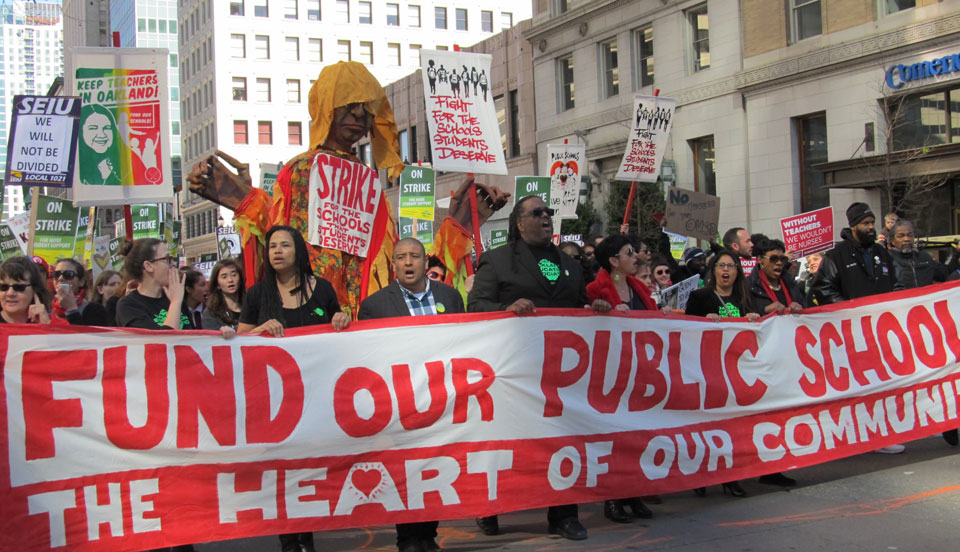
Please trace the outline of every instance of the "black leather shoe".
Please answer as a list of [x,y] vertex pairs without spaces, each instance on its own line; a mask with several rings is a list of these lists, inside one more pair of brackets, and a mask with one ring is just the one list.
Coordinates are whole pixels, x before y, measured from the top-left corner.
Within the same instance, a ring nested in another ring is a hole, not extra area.
[[796,485],[796,480],[778,472],[762,476],[758,479],[758,483],[786,487],[791,487]]
[[653,516],[653,512],[644,504],[640,498],[631,498],[626,500],[635,517],[645,519],[651,518]]
[[571,540],[585,540],[587,537],[587,531],[576,517],[568,517],[556,524],[550,523],[548,527],[549,534],[557,534],[564,538]]
[[696,495],[702,497],[706,496],[706,487],[700,487],[693,489]]
[[437,543],[434,538],[428,538],[421,541],[422,549],[425,552],[445,552]]
[[632,523],[632,517],[624,509],[621,501],[617,500],[608,500],[604,502],[603,510],[605,518],[617,523]]
[[722,483],[723,494],[725,494],[728,492],[735,497],[747,497],[747,492],[741,487],[737,481]]
[[312,533],[295,533],[291,534],[282,534],[278,536],[281,544],[281,552],[315,552]]
[[943,438],[949,445],[953,446],[957,446],[960,442],[960,436],[957,429],[952,429],[942,433]]
[[485,535],[491,536],[498,535],[500,531],[498,523],[498,517],[495,515],[486,517],[476,518],[476,522],[478,526]]

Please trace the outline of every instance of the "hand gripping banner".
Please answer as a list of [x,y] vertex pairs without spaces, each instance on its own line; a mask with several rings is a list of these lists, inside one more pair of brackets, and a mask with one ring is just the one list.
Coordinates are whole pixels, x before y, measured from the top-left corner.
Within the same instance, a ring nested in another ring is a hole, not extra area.
[[4,395],[0,435],[6,451],[0,463],[0,550],[124,551],[250,536],[485,515],[542,506],[676,491],[816,464],[957,427],[960,289],[944,284],[748,323],[661,316],[654,313],[595,315],[586,310],[545,311],[521,318],[508,313],[407,318],[357,323],[345,331],[294,329],[283,339],[244,335],[228,341],[211,332],[151,332],[0,324]]

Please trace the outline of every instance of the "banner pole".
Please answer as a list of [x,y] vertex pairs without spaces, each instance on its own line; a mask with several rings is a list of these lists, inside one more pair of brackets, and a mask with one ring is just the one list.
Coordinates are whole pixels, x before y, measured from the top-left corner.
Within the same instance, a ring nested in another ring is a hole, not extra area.
[[[631,186],[620,230],[621,235],[627,235],[629,231],[629,216],[635,194],[637,182],[631,182]],[[659,96],[660,89],[654,89],[654,97]],[[639,231],[639,212],[638,214],[638,233]]]
[[477,258],[482,254],[483,250],[481,238],[477,200],[477,189],[473,174],[469,172],[468,176],[471,180],[469,191],[468,190],[471,210],[471,220],[473,228],[475,247]]
[[40,187],[34,186],[31,192],[31,200],[30,219],[28,233],[27,256],[31,258],[34,254],[34,245],[36,229],[36,223],[38,216],[39,188]]

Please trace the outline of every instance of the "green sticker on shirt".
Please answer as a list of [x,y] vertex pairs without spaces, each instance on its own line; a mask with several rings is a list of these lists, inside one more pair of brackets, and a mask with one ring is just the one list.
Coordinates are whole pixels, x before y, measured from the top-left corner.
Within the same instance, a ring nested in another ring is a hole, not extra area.
[[735,305],[729,302],[724,305],[720,307],[718,311],[718,315],[722,318],[737,318],[742,317],[739,308]]
[[538,264],[542,274],[550,283],[556,282],[560,275],[560,269],[558,265],[547,259],[541,259]]
[[317,315],[317,316],[322,318],[324,316],[324,312],[323,309],[318,307],[319,308],[315,308],[313,312]]
[[[158,326],[164,326],[165,320],[167,316],[168,312],[166,309],[163,309],[155,316],[154,321]],[[190,320],[185,314],[181,313],[180,321],[180,325],[178,329],[183,329],[184,325],[190,324]]]

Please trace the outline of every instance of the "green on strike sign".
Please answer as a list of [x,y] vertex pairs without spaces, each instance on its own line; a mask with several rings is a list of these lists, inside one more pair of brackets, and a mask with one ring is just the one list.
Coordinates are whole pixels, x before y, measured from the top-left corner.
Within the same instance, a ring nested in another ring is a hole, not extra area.
[[182,222],[178,220],[169,220],[162,224],[163,232],[163,238],[168,247],[170,253],[174,258],[179,258],[179,251],[181,235]]
[[123,268],[125,257],[119,253],[124,239],[123,237],[110,240],[108,245],[109,265],[109,269],[120,272]]
[[[433,220],[418,220],[405,217],[401,217],[398,222],[400,238],[414,237],[419,240],[424,246],[428,253],[432,248],[434,235],[433,224]],[[414,221],[416,224],[416,235],[414,236]]]
[[162,238],[160,231],[160,209],[158,205],[135,205],[131,206],[133,226],[133,239],[154,238]]
[[435,173],[432,169],[418,166],[407,166],[400,176],[400,198],[399,217],[404,218],[411,218],[430,221],[434,220],[435,192]]
[[495,229],[491,230],[490,237],[490,242],[489,248],[493,249],[506,244],[508,237],[508,230],[504,229]]
[[545,177],[533,176],[518,176],[515,181],[516,185],[515,193],[514,197],[516,201],[528,196],[537,195],[548,205],[550,204],[551,179],[549,176]]
[[72,257],[74,253],[77,231],[77,225],[80,209],[73,206],[72,202],[59,198],[40,194],[37,207],[37,218],[35,225],[34,245],[33,254],[42,258],[48,263],[53,263],[59,258]]
[[5,222],[0,225],[0,259],[4,260],[14,256],[23,255],[23,251],[17,238],[13,230]]

